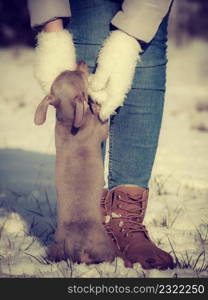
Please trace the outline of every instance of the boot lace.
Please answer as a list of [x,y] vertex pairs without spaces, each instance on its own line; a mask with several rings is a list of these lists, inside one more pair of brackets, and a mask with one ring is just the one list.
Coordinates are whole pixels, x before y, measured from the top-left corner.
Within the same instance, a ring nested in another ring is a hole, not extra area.
[[[148,233],[146,227],[142,223],[145,211],[145,199],[142,199],[142,195],[140,194],[133,196],[127,193],[120,191],[112,191],[110,195],[108,195],[107,199],[109,199],[108,202],[102,201],[102,206],[107,212],[111,211],[113,202],[116,198],[117,199],[121,202],[129,204],[132,208],[130,209],[123,208],[121,204],[117,206],[120,210],[125,212],[125,217],[121,214],[117,215],[118,214],[111,213],[111,218],[116,218],[120,220],[119,225],[121,228],[121,232],[124,232],[126,236],[133,232],[144,232],[148,237]],[[113,231],[110,226],[109,222],[103,225],[105,226],[107,232],[111,235],[113,239],[117,242],[117,240]]]

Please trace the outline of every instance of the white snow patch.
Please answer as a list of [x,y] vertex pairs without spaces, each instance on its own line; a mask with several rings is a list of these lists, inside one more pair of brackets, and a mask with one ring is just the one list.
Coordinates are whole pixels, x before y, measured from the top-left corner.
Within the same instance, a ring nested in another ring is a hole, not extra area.
[[10,213],[8,217],[3,226],[2,233],[2,234],[6,235],[24,236],[26,235],[28,230],[26,222],[16,213]]

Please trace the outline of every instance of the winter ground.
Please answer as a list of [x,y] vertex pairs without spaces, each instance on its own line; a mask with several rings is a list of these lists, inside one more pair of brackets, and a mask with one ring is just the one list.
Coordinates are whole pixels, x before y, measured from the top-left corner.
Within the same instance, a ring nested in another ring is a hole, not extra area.
[[207,57],[208,45],[199,41],[194,41],[184,48],[179,49],[170,43],[169,48],[169,57],[166,101],[163,122],[158,150],[151,181],[151,191],[148,209],[145,221],[154,241],[165,250],[171,252],[175,259],[177,265],[175,269],[163,271],[156,270],[144,271],[139,264],[135,264],[133,269],[126,269],[119,258],[111,264],[107,263],[89,266],[73,264],[69,262],[49,263],[44,258],[46,247],[53,235],[55,224],[55,216],[56,206],[53,182],[54,150],[53,130],[54,122],[54,113],[51,107],[46,124],[41,127],[36,127],[33,123],[33,117],[36,106],[43,96],[33,76],[32,69],[34,55],[33,50],[25,48],[0,49],[0,68],[1,72],[0,89],[1,108],[0,113],[0,265],[0,277],[123,277],[208,277],[208,263],[207,259],[208,243],[208,202],[208,99],[207,86],[208,80]]

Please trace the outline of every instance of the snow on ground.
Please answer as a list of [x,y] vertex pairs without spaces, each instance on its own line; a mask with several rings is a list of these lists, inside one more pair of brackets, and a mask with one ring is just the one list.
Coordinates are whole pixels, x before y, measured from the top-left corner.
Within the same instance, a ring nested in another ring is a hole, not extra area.
[[106,263],[91,266],[72,264],[70,262],[50,263],[44,258],[46,248],[53,236],[55,226],[56,210],[56,200],[53,183],[54,165],[54,140],[53,136],[54,118],[53,108],[50,109],[45,125],[37,128],[33,123],[34,110],[44,95],[33,77],[32,68],[34,56],[33,50],[25,48],[0,49],[1,60],[0,65],[1,74],[0,89],[1,108],[0,113],[0,271],[0,277],[14,276],[27,277],[207,277],[208,221],[208,207],[207,203],[208,191],[208,102],[207,85],[208,77],[207,60],[206,55],[208,48],[207,44],[199,41],[194,41],[183,48],[177,48],[170,42],[169,49],[169,60],[167,82],[167,92],[164,116],[159,145],[151,182],[151,192],[145,221],[155,242],[165,250],[170,251],[175,258],[177,265],[175,269],[163,271],[155,270],[144,271],[139,264],[135,264],[133,269],[125,268],[121,259],[116,259],[112,264]]

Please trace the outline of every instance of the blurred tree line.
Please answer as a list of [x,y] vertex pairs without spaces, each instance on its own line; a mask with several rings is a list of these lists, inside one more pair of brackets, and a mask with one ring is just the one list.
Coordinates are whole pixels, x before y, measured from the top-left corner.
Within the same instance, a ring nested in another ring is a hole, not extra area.
[[175,0],[173,8],[171,24],[169,32],[170,33],[170,37],[174,39],[179,45],[184,43],[191,39],[196,38],[200,38],[208,41],[208,0]]
[[[182,44],[192,38],[200,38],[208,40],[208,0],[175,0],[171,19],[170,30],[170,37],[175,40],[178,45]],[[27,7],[27,0],[0,0],[0,46],[4,47],[16,44],[21,44],[29,46],[35,46],[35,32],[30,27],[30,22]]]
[[34,31],[30,27],[30,21],[27,6],[27,0],[0,0],[0,46],[3,47],[19,44],[30,46],[35,46],[35,35]]

